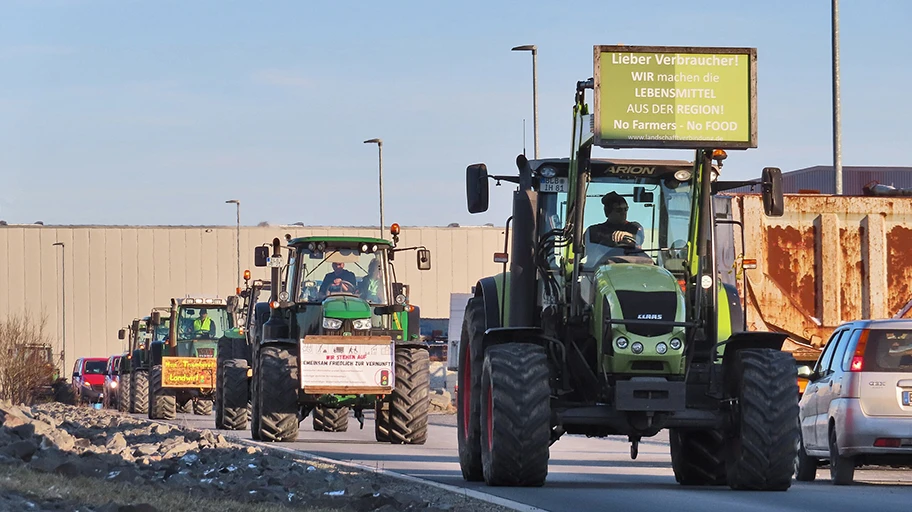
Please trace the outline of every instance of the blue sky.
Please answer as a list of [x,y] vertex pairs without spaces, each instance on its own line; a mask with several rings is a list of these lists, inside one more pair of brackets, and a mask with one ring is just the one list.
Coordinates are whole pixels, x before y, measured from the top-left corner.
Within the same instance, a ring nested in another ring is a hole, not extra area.
[[[570,145],[571,109],[575,82],[592,76],[592,46],[603,44],[754,47],[758,48],[759,148],[730,153],[724,171],[726,179],[751,179],[766,165],[789,170],[832,162],[830,35],[829,0],[580,2],[530,1],[243,2],[237,1],[0,1],[0,218],[11,223],[84,224],[234,224],[236,211],[224,200],[241,199],[242,224],[303,222],[308,225],[376,225],[378,221],[377,146],[361,143],[368,138],[383,138],[384,220],[413,226],[502,224],[510,212],[510,186],[492,189],[492,207],[487,214],[469,215],[465,209],[464,170],[470,163],[485,162],[493,173],[513,173],[515,156],[522,151],[525,118],[527,154],[532,154],[531,54],[509,51],[515,45],[534,44],[538,47],[539,124],[541,156],[565,157]],[[840,2],[843,165],[912,165],[907,149],[912,102],[909,97],[912,1]],[[690,152],[599,151],[615,157],[691,158]]]

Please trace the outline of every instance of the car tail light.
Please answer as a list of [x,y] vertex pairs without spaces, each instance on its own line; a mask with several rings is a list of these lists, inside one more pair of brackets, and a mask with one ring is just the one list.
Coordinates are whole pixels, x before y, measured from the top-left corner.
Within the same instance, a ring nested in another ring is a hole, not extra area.
[[874,445],[876,447],[880,447],[899,448],[901,445],[901,440],[897,438],[879,438],[875,440]]
[[870,330],[864,329],[860,334],[857,343],[854,355],[853,355],[849,371],[852,372],[859,372],[863,371],[863,365],[864,353]]

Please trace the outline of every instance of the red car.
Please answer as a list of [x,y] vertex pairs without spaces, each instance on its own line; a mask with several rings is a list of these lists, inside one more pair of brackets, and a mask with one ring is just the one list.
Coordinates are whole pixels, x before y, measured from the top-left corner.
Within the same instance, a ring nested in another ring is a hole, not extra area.
[[96,357],[92,358],[80,358],[75,361],[72,377],[72,385],[77,399],[77,403],[94,403],[102,401],[104,392],[105,370],[107,363],[107,358],[101,357]]

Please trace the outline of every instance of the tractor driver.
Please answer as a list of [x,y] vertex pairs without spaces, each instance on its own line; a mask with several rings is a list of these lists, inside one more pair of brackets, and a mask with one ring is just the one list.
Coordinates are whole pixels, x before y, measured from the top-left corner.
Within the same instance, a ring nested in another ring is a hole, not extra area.
[[209,317],[206,309],[201,308],[199,312],[199,316],[193,323],[193,330],[194,336],[213,338],[215,337],[215,322]]
[[324,297],[329,293],[356,293],[355,284],[357,280],[355,274],[344,268],[344,262],[332,262],[333,271],[326,274],[321,284],[319,292],[320,296]]
[[613,248],[639,248],[644,239],[644,229],[638,222],[630,222],[626,219],[629,207],[625,198],[616,192],[612,191],[603,196],[601,200],[606,218],[605,222],[593,225],[586,229],[584,236],[586,251],[586,260],[592,266],[606,253],[613,252]]

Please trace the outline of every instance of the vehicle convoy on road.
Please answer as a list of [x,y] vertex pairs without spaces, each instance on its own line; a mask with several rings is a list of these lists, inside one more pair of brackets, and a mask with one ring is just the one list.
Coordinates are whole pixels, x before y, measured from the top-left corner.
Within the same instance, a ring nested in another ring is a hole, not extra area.
[[[120,383],[121,388],[119,392],[121,399],[118,404],[121,411],[132,413],[147,414],[149,405],[149,374],[151,367],[151,357],[150,350],[152,342],[159,342],[167,336],[168,317],[161,314],[167,312],[167,308],[157,307],[152,309],[151,315],[141,318],[135,318],[129,326],[119,330],[118,335],[119,340],[128,339],[127,358],[121,358]],[[159,318],[157,326],[151,326],[151,320],[154,315]]]
[[[610,118],[633,71],[626,63],[648,62],[646,57],[685,63],[711,52],[716,62],[745,65],[729,85],[744,108],[745,124],[754,125],[754,49],[619,47],[595,47],[595,78],[577,83],[573,113],[572,153],[570,158],[530,160],[517,156],[518,176],[489,176],[484,163],[467,167],[467,203],[471,214],[488,210],[488,179],[516,183],[512,216],[506,224],[513,246],[502,274],[480,279],[466,308],[459,348],[457,419],[459,458],[464,479],[502,486],[541,486],[547,478],[550,445],[566,434],[627,436],[636,459],[639,440],[669,428],[671,459],[676,480],[685,485],[727,485],[734,489],[785,490],[791,485],[798,434],[796,365],[791,355],[780,350],[785,334],[746,331],[738,293],[720,283],[714,235],[713,195],[744,183],[719,181],[725,150],[755,147],[756,133],[750,128],[742,136],[678,137],[680,119],[640,126],[633,120],[634,133],[613,133],[625,128],[623,107],[617,121]],[[601,159],[592,157],[592,148],[692,148],[695,161]],[[761,176],[766,215],[781,216],[783,202],[779,169],[765,168]],[[585,95],[594,88],[595,110],[590,114]],[[657,100],[652,110],[666,110],[667,105]]]
[[[150,345],[149,404],[149,419],[174,419],[179,407],[189,403],[194,414],[207,415],[212,414],[215,395],[216,359],[219,339],[226,336],[239,336],[227,300],[222,298],[187,297],[172,298],[164,337],[153,341]],[[159,311],[154,311],[149,322],[157,332],[163,325],[163,317]]]
[[814,481],[820,461],[827,460],[833,484],[846,485],[853,483],[856,466],[867,465],[912,466],[912,326],[912,320],[861,320],[840,325],[831,336],[813,369],[804,366],[802,373],[810,379],[801,400],[799,417],[801,433],[795,478],[800,481]]
[[[407,444],[422,444],[426,441],[429,404],[429,358],[426,346],[420,341],[418,310],[409,304],[406,285],[395,282],[394,259],[399,252],[416,250],[419,271],[431,269],[430,252],[424,247],[398,248],[399,225],[391,225],[392,241],[372,237],[316,236],[289,240],[286,263],[278,239],[273,239],[271,255],[267,246],[256,249],[256,265],[272,267],[270,283],[283,283],[271,286],[267,309],[251,302],[252,316],[250,361],[239,358],[226,361],[224,390],[227,421],[229,406],[241,409],[243,385],[235,383],[252,363],[250,387],[252,438],[267,441],[294,441],[298,436],[299,422],[312,413],[315,430],[346,431],[350,408],[363,428],[363,409],[373,407],[376,411],[375,436],[378,441]],[[228,397],[229,390],[237,390],[237,397]]]

